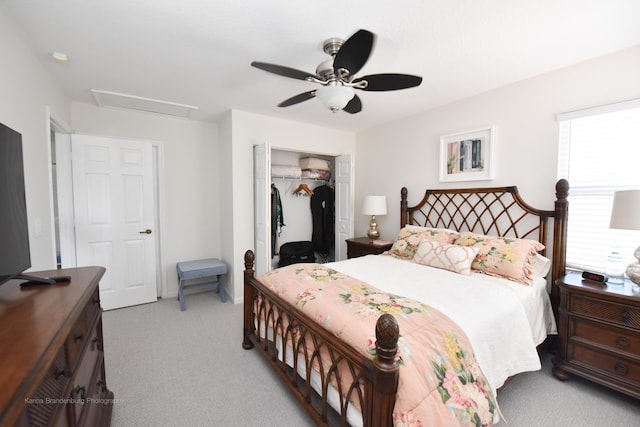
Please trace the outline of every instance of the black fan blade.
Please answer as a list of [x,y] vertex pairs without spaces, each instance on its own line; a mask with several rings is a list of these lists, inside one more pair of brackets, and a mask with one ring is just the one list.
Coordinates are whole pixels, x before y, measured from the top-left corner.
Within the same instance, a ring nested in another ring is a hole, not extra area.
[[293,105],[298,103],[303,102],[312,98],[315,97],[315,90],[299,94],[287,99],[279,104],[278,103],[278,107],[285,107]]
[[307,77],[314,77],[315,74],[306,72],[288,67],[279,65],[255,61],[251,63],[251,66],[261,69],[268,72],[287,77],[302,80],[306,80]]
[[363,80],[367,81],[368,85],[362,90],[369,91],[388,91],[404,89],[419,86],[422,81],[422,77],[410,75],[389,73],[387,74],[378,74],[370,75],[355,79],[353,82],[354,84]]
[[362,109],[362,104],[360,99],[356,94],[342,110],[348,113],[353,114],[360,112]]
[[366,30],[361,29],[344,42],[336,54],[334,60],[334,69],[337,73],[339,69],[343,68],[349,71],[350,75],[354,75],[364,66],[368,59],[373,48],[375,38],[374,34]]

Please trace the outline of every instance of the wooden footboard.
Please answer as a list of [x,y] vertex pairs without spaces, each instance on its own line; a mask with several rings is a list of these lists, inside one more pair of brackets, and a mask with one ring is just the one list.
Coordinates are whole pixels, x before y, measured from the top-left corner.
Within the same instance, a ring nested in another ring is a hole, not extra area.
[[[390,426],[397,392],[399,367],[395,359],[400,328],[392,315],[384,314],[378,319],[376,327],[376,357],[372,360],[334,336],[307,316],[279,298],[254,277],[254,253],[250,250],[245,253],[244,290],[244,327],[243,348],[250,349],[255,346],[263,355],[308,412],[317,425],[346,425],[354,417],[365,426]],[[313,389],[314,382],[318,390]]]

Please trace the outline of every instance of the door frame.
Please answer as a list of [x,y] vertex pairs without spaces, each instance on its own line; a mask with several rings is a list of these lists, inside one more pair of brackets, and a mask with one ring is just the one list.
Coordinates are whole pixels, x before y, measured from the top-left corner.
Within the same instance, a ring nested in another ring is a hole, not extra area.
[[[255,160],[255,155],[256,147],[263,147],[270,153],[266,156],[269,160],[265,170],[266,176],[266,188],[268,193],[271,182],[271,156],[273,151],[284,151],[313,156],[332,157],[335,168],[338,158],[342,157],[349,156],[350,160],[350,197],[348,209],[351,219],[347,232],[348,238],[352,238],[354,234],[355,208],[354,210],[355,198],[355,175],[354,164],[355,153],[340,154],[324,152],[315,150],[298,149],[294,148],[277,146],[267,142],[263,142],[258,144],[254,144],[252,149],[254,162],[253,172],[254,194],[254,203],[253,207],[254,213],[254,229],[253,244],[257,259],[258,253],[258,232],[256,228],[258,217],[261,216],[258,210],[258,205],[256,201],[256,178],[255,173],[256,169]],[[339,245],[344,245],[345,248],[344,253],[346,256],[346,241],[340,241],[339,233],[335,233],[334,251],[337,262],[341,251],[337,250]],[[271,252],[271,236],[268,231],[266,234],[268,244],[267,251]],[[272,270],[270,256],[267,256],[269,267],[268,271]],[[259,260],[256,260],[256,271],[258,271]],[[268,215],[268,208],[266,212],[262,212]]]
[[[163,273],[164,269],[164,226],[165,222],[164,207],[164,144],[160,141],[149,141],[152,145],[153,178],[154,184],[154,214],[156,221],[156,253],[156,292],[158,297],[168,298],[167,282]],[[49,126],[51,130],[48,134],[49,142],[48,146],[52,148],[56,141],[51,139],[52,132],[71,135],[69,128],[56,118],[48,108]],[[60,240],[64,240],[70,244],[69,252],[75,255],[75,233],[73,227],[64,227],[59,230]],[[69,143],[69,149],[56,150],[56,163],[71,164],[71,152]],[[51,212],[55,212],[54,205],[68,204],[70,202],[57,197],[58,193],[53,190],[53,179],[51,179]],[[63,182],[58,182],[58,186],[72,194],[72,181],[70,170],[68,176],[63,177]],[[52,162],[49,161],[49,177],[53,176]],[[52,215],[52,230],[56,229],[54,215]],[[75,266],[76,258],[66,266]],[[57,251],[54,238],[54,255]]]

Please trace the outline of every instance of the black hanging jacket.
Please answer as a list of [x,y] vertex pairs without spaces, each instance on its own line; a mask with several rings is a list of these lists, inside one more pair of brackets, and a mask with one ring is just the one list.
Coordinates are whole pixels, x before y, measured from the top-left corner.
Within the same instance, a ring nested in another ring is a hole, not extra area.
[[273,258],[276,253],[276,241],[281,232],[282,227],[285,226],[283,219],[283,212],[281,200],[279,191],[275,185],[271,183],[271,246],[272,252],[271,257]]
[[324,255],[328,255],[335,244],[335,223],[334,210],[335,196],[334,189],[327,185],[321,185],[313,190],[310,203],[312,215],[312,223],[313,227],[312,236],[312,242],[316,252]]

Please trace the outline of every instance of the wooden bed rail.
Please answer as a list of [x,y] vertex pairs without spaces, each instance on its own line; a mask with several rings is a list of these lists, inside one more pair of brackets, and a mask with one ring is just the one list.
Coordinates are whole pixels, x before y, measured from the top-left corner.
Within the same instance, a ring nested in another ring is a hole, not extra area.
[[[384,427],[393,425],[392,416],[398,387],[399,367],[396,359],[399,325],[391,314],[382,314],[376,323],[376,356],[372,359],[343,342],[296,308],[279,298],[255,278],[254,264],[255,258],[253,251],[249,250],[245,253],[243,349],[257,348],[274,369],[303,406],[317,425],[347,425],[347,412],[354,401],[359,404],[363,426]],[[327,398],[327,389],[332,384],[340,397],[341,408],[333,413]],[[311,388],[310,378],[312,365],[316,367],[321,379],[323,392],[319,395]],[[306,378],[299,379],[300,356],[304,358]],[[275,344],[280,336],[285,338],[279,342],[291,343],[291,348]],[[287,362],[287,351],[292,353],[291,367]],[[350,376],[341,373],[341,369],[345,370]],[[320,358],[323,363],[318,364]]]

